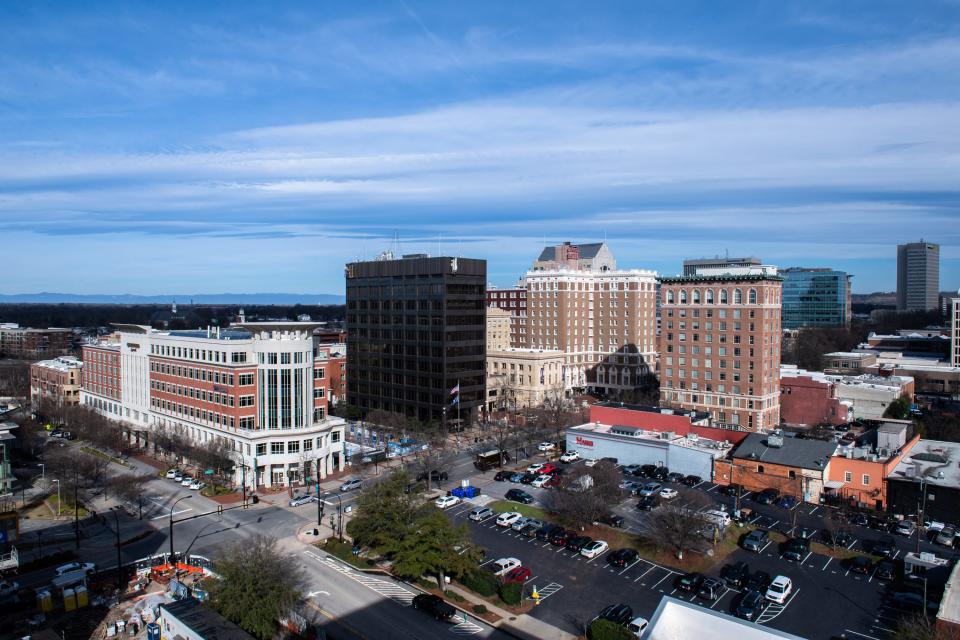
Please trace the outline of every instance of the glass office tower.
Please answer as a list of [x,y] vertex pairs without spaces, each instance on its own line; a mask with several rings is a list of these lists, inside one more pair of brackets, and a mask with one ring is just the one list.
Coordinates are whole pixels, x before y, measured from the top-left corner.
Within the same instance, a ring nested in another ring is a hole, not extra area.
[[796,329],[808,327],[844,327],[849,325],[851,318],[851,276],[846,273],[826,268],[789,268],[779,272],[783,278],[782,301],[782,329]]

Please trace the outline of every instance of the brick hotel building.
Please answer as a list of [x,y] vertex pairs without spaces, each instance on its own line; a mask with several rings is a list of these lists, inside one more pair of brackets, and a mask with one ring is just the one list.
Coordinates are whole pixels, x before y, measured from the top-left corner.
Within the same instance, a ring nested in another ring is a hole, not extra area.
[[779,425],[781,322],[781,279],[771,267],[743,267],[711,275],[702,271],[700,275],[661,278],[662,295],[660,347],[661,401],[687,409],[708,412],[716,425],[748,431],[764,431]]
[[345,464],[343,420],[327,416],[330,377],[326,375],[330,354],[315,349],[312,332],[316,324],[293,322],[244,323],[225,329],[182,331],[158,331],[141,325],[119,325],[119,343],[88,345],[82,349],[87,363],[80,401],[123,423],[132,438],[143,444],[150,441],[150,432],[157,428],[181,428],[191,439],[200,444],[218,439],[227,441],[241,464],[256,471],[247,475],[249,485],[270,487],[325,476]]

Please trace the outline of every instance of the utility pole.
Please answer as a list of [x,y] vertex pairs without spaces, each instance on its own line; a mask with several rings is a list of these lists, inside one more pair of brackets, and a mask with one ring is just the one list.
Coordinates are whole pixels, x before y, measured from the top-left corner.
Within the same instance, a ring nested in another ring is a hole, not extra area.
[[[917,534],[916,553],[920,554],[921,536],[921,530],[924,525],[924,518],[926,494],[925,487],[925,477],[921,475],[920,484],[921,497],[920,497],[918,518],[916,536]],[[925,579],[925,591],[926,589],[926,577]],[[926,596],[924,599],[924,605],[926,602]]]
[[114,509],[113,512],[115,518],[116,532],[117,568],[117,601],[120,602],[123,592],[123,578],[121,552],[120,530],[118,510]]
[[80,545],[79,518],[78,492],[79,476],[78,469],[75,468],[74,498],[75,524],[75,539],[76,549],[79,549]]

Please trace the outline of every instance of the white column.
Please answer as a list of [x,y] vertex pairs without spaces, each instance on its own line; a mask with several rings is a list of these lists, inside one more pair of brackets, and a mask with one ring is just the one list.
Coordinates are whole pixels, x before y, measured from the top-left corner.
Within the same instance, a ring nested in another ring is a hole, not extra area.
[[328,458],[329,454],[317,459],[316,464],[317,462],[318,471],[320,479],[326,479],[328,470]]

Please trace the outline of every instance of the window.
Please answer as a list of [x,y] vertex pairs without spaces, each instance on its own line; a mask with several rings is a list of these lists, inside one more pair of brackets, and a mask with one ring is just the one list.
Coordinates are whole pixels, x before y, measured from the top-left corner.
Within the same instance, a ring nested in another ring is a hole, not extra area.
[[287,443],[287,453],[299,453],[300,449],[300,441],[291,441]]
[[306,453],[306,451],[311,451],[313,448],[313,440],[311,439],[306,439],[304,440],[303,441],[303,449]]
[[742,304],[742,290],[738,288],[734,289],[733,300],[733,304]]
[[666,292],[666,300],[667,304],[673,304],[674,302],[674,293],[671,289]]
[[687,302],[687,294],[686,290],[680,290],[679,293],[679,300],[680,304],[686,304]]
[[284,454],[284,442],[271,442],[270,444],[271,450],[271,454]]
[[[757,468],[757,473],[759,474],[763,474],[764,472],[764,466],[762,465],[758,465]],[[734,417],[738,416],[736,415],[738,414],[733,414]],[[738,421],[734,420],[732,421],[735,423]]]
[[239,386],[254,386],[254,376],[251,372],[246,374],[239,374]]
[[796,471],[794,470],[789,470],[788,473],[788,477],[792,479],[795,479],[796,477]]
[[756,289],[752,288],[748,290],[748,300],[749,304],[757,304],[757,293]]
[[728,302],[728,295],[727,290],[723,289],[722,288],[719,292],[719,302],[722,304],[727,304]]
[[699,304],[701,300],[700,295],[700,291],[696,289],[692,291],[692,303],[695,304]]
[[239,407],[248,407],[254,405],[254,395],[249,395],[247,396],[239,396]]
[[862,474],[862,483],[865,487],[866,486],[870,485],[870,475],[866,474]]
[[852,482],[852,472],[850,471],[845,471],[844,474],[844,481],[848,483]]
[[317,368],[315,369],[314,370],[314,379],[323,379],[325,376],[325,372],[324,368]]
[[257,444],[256,445],[256,454],[257,456],[261,456],[266,455],[266,443],[259,443]]
[[331,442],[339,442],[340,440],[340,432],[338,431],[333,431],[331,434]]
[[705,303],[708,304],[713,304],[714,302],[714,294],[712,289],[707,289],[705,292]]

